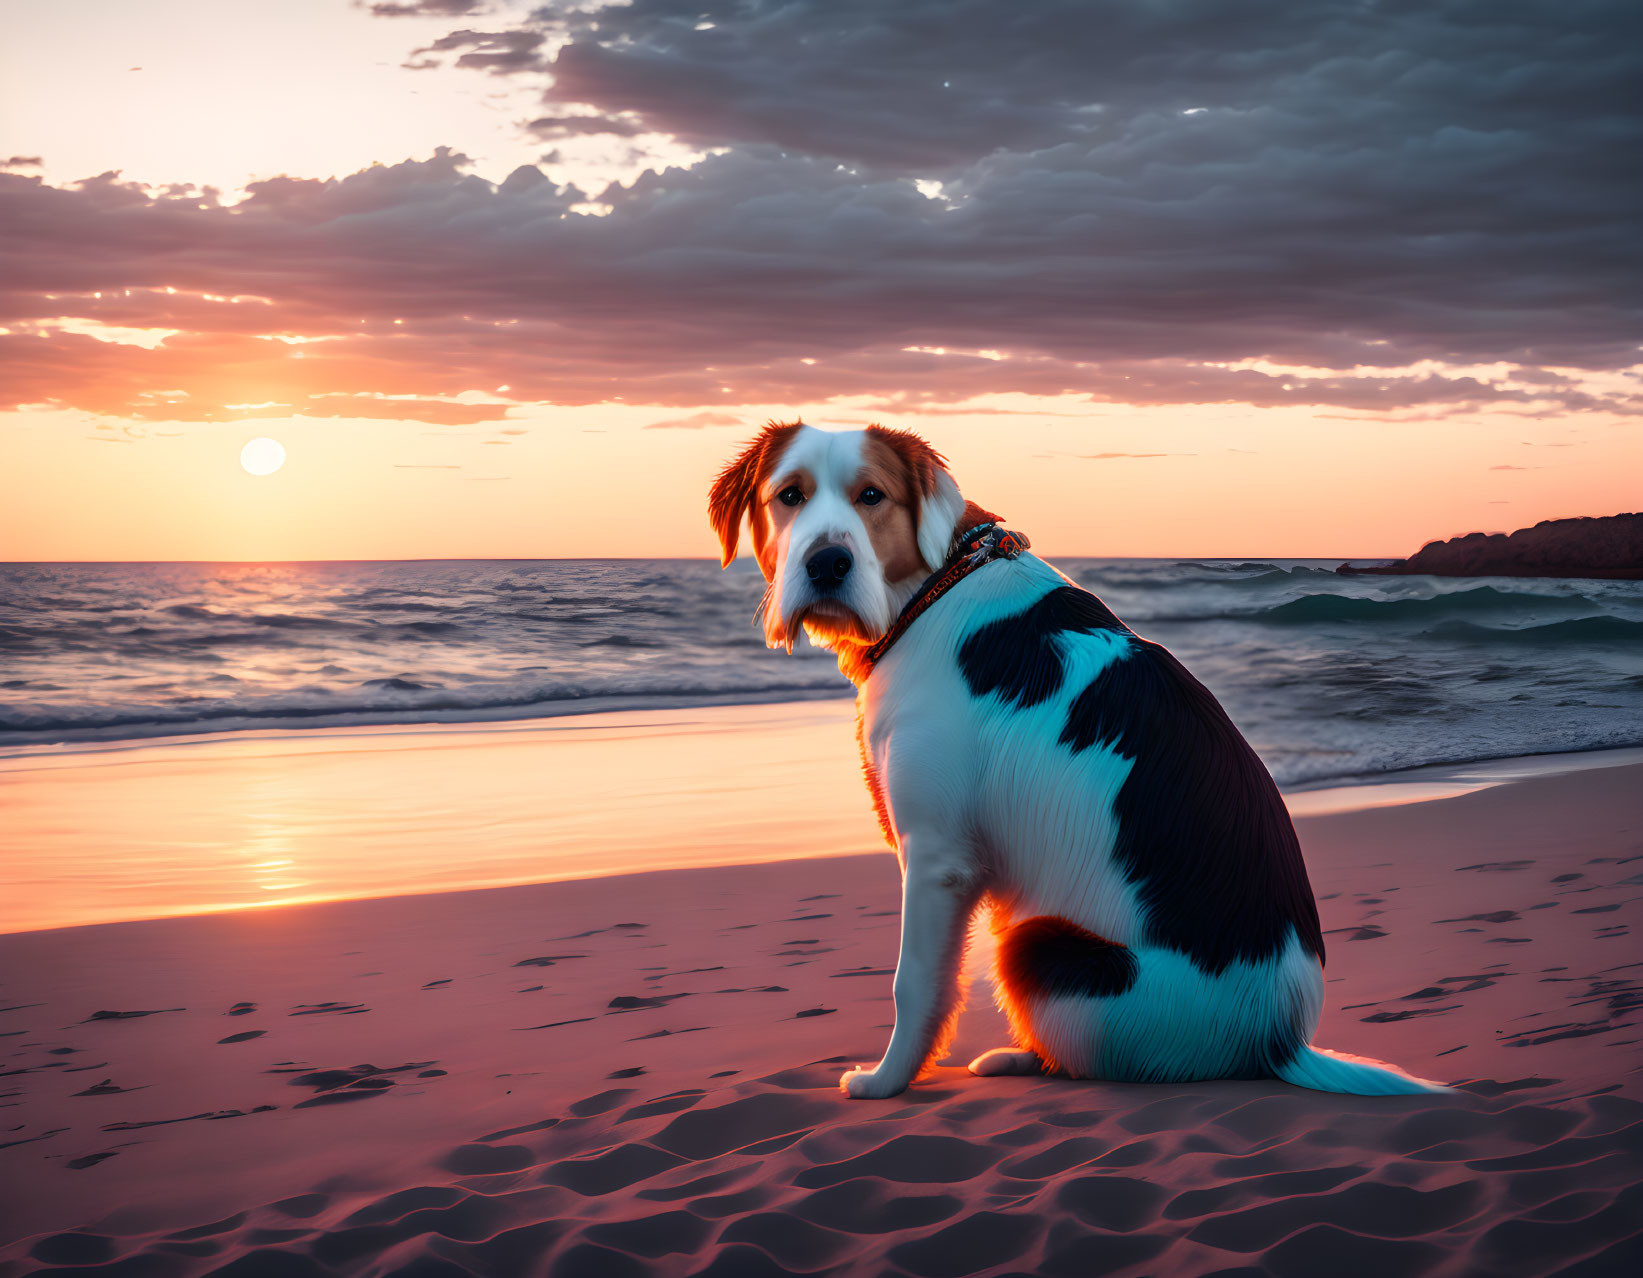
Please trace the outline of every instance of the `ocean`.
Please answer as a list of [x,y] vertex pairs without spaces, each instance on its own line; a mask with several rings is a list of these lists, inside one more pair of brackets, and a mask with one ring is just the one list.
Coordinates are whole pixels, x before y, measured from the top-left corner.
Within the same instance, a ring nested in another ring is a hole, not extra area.
[[[727,571],[700,559],[199,564],[0,564],[0,752],[66,743],[254,729],[533,718],[586,712],[850,696],[831,655],[802,643],[792,656],[768,651],[751,619],[764,583],[745,560]],[[1112,560],[1054,560],[1142,635],[1167,645],[1218,696],[1282,785],[1293,786],[1443,763],[1643,744],[1643,582],[1336,576],[1335,561]]]

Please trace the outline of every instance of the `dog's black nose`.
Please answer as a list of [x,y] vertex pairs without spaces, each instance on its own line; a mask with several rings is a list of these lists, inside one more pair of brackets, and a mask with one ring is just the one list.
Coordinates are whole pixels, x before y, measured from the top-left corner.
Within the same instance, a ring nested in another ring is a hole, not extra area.
[[848,551],[839,546],[830,546],[817,551],[806,563],[807,578],[820,590],[827,591],[837,588],[846,578],[852,569],[853,561]]

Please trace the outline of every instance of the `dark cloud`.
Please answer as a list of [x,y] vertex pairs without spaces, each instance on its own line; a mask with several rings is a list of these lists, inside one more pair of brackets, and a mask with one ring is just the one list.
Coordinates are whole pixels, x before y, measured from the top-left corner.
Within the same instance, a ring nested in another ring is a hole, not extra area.
[[539,68],[539,50],[545,38],[541,32],[521,29],[515,30],[486,32],[470,30],[455,31],[422,48],[416,49],[412,56],[445,53],[463,49],[454,61],[456,66],[502,74],[509,74]]
[[14,155],[0,162],[0,169],[11,169],[29,167],[41,167],[44,159],[39,156],[30,156]]
[[645,131],[643,126],[632,120],[623,120],[601,115],[576,116],[572,115],[557,115],[537,118],[526,123],[525,128],[534,135],[545,140],[577,136],[608,135],[631,137]]
[[408,3],[370,3],[368,7],[373,16],[384,17],[463,17],[485,12],[488,7],[485,0],[412,0]]
[[[1613,365],[1635,361],[1639,313],[1617,284],[1643,267],[1634,217],[1643,200],[1638,84],[1643,78],[1643,9],[1594,0],[1551,6],[1531,0],[1183,0],[1152,2],[937,0],[788,2],[639,0],[614,6],[542,6],[522,30],[545,38],[536,50],[549,104],[597,112],[610,128],[643,127],[695,143],[856,166],[834,180],[866,195],[885,176],[941,181],[955,221],[919,255],[920,277],[972,248],[1003,290],[1080,322],[1092,288],[1113,291],[1143,325],[1256,324],[1241,346],[1279,349],[1271,324],[1340,335],[1337,364],[1356,341],[1386,341],[1444,358]],[[826,235],[834,217],[868,218],[868,244],[842,264],[874,271],[874,251],[896,248],[877,221],[921,237],[924,219],[904,208],[838,209],[838,191],[802,211],[783,203],[781,193],[812,194],[786,167],[770,165],[766,209],[794,231]],[[1063,272],[1059,294],[1039,277]]]
[[[1594,145],[1616,158],[1611,126],[1632,116],[1643,31],[1643,12],[1605,0],[1576,0],[1551,7],[1536,0],[1290,0],[1038,0],[1026,6],[991,0],[633,0],[611,5],[544,4],[521,29],[547,36],[537,66],[553,76],[547,99],[639,114],[655,129],[708,145],[771,143],[790,151],[935,174],[1000,151],[1036,152],[1067,142],[1108,146],[1145,120],[1232,115],[1234,127],[1213,132],[1312,152],[1332,142],[1342,159],[1370,168],[1365,149],[1389,152],[1422,139],[1465,152],[1469,134],[1491,141],[1500,159],[1550,142],[1548,125],[1567,124],[1572,168],[1583,168]],[[1175,149],[1192,150],[1204,137],[1177,127]]]
[[[505,406],[450,402],[459,392],[508,383],[516,401],[803,405],[865,395],[879,412],[940,412],[981,393],[1074,394],[1096,402],[1324,405],[1354,413],[1643,411],[1639,389],[1592,391],[1570,370],[1612,370],[1637,364],[1643,291],[1638,83],[1643,76],[1643,9],[1585,0],[1550,6],[1515,0],[1206,0],[1077,2],[636,0],[632,4],[543,10],[521,26],[456,30],[418,52],[491,73],[542,77],[544,114],[524,127],[546,137],[659,131],[714,153],[591,195],[610,215],[585,216],[589,195],[529,165],[490,185],[450,152],[323,182],[286,177],[256,184],[237,206],[187,188],[148,193],[105,174],[67,188],[0,174],[0,318],[4,384],[16,403],[77,396],[84,408],[159,416],[163,390],[182,388],[202,419],[263,399],[324,409],[372,402],[435,422],[498,418]],[[109,325],[180,330],[153,352],[29,326],[66,315]],[[1444,373],[1442,365],[1510,365],[1506,378]],[[330,339],[294,348],[259,339],[276,333]]]

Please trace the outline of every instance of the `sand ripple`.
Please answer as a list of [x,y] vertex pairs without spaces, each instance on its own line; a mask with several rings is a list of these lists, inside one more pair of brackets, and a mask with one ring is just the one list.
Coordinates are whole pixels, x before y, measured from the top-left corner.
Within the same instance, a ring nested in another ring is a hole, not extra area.
[[[1547,1096],[1543,1088],[1444,1098],[1331,1098],[1260,1083],[1201,1084],[1162,1098],[1157,1087],[1101,1087],[1110,1108],[1071,1137],[1054,1121],[1088,1104],[1091,1087],[1054,1080],[969,1080],[945,1070],[921,1097],[867,1112],[840,1099],[835,1088],[834,1060],[697,1093],[683,1113],[624,1089],[586,1097],[575,1115],[531,1132],[456,1145],[438,1160],[447,1178],[367,1200],[316,1191],[158,1237],[71,1231],[38,1238],[4,1273],[307,1278],[346,1274],[412,1278],[592,1275],[899,1273],[931,1278],[976,1274],[1256,1273],[1334,1277],[1445,1274],[1619,1273],[1643,1257],[1643,1102],[1619,1095]],[[1136,1141],[1164,1112],[1176,1115],[1176,1127]],[[1124,1166],[1144,1151],[1145,1172]]]

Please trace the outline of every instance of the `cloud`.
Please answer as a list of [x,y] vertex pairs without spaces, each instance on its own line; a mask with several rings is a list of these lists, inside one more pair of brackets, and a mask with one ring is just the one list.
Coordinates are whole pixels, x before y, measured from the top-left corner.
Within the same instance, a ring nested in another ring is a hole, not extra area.
[[[1643,141],[1629,91],[1643,73],[1639,18],[1601,0],[1574,0],[1570,9],[1503,0],[1482,24],[1470,0],[1400,7],[1328,0],[1184,0],[1166,7],[1132,0],[1091,10],[1084,0],[1046,0],[1024,8],[983,0],[832,0],[767,7],[717,0],[683,9],[673,0],[537,10],[519,31],[544,38],[535,48],[546,103],[593,113],[609,127],[643,127],[690,143],[859,165],[864,197],[876,177],[940,179],[947,207],[991,222],[1002,238],[978,264],[1011,273],[996,255],[1015,210],[1026,231],[1020,258],[1072,266],[1067,293],[1123,275],[1126,295],[1152,282],[1141,322],[1169,322],[1171,302],[1209,303],[1211,322],[1235,323],[1234,300],[1264,324],[1291,298],[1350,342],[1356,329],[1391,329],[1457,356],[1555,346],[1547,311],[1566,309],[1608,360],[1629,359],[1614,327],[1636,338],[1638,313],[1604,285],[1583,305],[1573,281],[1599,283],[1616,264],[1641,265],[1629,222],[1640,194],[1638,178],[1612,161],[1622,140]],[[797,216],[796,228],[826,231],[827,202]],[[919,217],[881,208],[863,209],[917,234]],[[773,216],[791,182],[775,180],[766,193]],[[934,237],[925,264],[969,227]]]
[[544,140],[552,140],[578,136],[611,135],[623,137],[633,137],[645,131],[637,121],[617,119],[602,115],[554,115],[530,120],[525,126],[528,131]]
[[14,155],[6,159],[0,161],[0,170],[30,167],[40,168],[43,163],[43,156],[32,156]]
[[[273,401],[319,415],[397,415],[450,423],[504,418],[508,402],[438,402],[508,383],[511,402],[816,403],[842,395],[875,395],[884,411],[917,412],[997,392],[1083,395],[1096,402],[1322,404],[1367,411],[1510,404],[1636,412],[1636,392],[1588,392],[1569,380],[1542,386],[1414,369],[1409,363],[1473,346],[1458,300],[1437,313],[1456,322],[1446,341],[1434,316],[1413,337],[1374,308],[1380,275],[1264,298],[1265,284],[1194,275],[1191,255],[1141,273],[1126,254],[1077,253],[1084,237],[1025,215],[1014,183],[973,209],[944,214],[904,181],[844,182],[834,167],[772,154],[724,154],[608,192],[609,217],[579,213],[584,194],[527,166],[496,185],[469,174],[465,157],[442,149],[432,157],[323,181],[283,177],[253,184],[238,205],[181,185],[153,193],[106,174],[65,187],[0,173],[0,216],[13,231],[0,248],[0,357],[10,404],[56,399],[90,411],[161,417],[154,396],[181,387],[190,401],[164,410],[203,421],[236,415],[224,405]],[[1634,359],[1617,321],[1603,329],[1592,292],[1587,335],[1567,308],[1550,308],[1522,334],[1492,333],[1495,345],[1545,341],[1561,367]],[[1224,365],[1258,354],[1313,370],[1290,375]],[[176,330],[150,350],[86,335]]]
[[464,50],[455,60],[456,66],[502,74],[511,74],[539,67],[538,51],[545,38],[540,32],[525,30],[485,32],[459,29],[413,52],[413,57]]
[[484,0],[412,0],[407,3],[370,3],[368,7],[374,17],[463,17],[486,11],[487,6]]
[[1463,165],[1448,175],[1462,205],[1424,208],[1427,217],[1463,221],[1484,205],[1479,179],[1495,189],[1530,151],[1555,162],[1534,196],[1514,198],[1577,216],[1579,195],[1552,186],[1568,175],[1591,181],[1607,166],[1613,193],[1625,184],[1605,132],[1636,127],[1627,103],[1638,72],[1638,18],[1605,0],[1576,0],[1550,9],[1531,0],[1498,0],[1483,21],[1471,0],[1392,5],[1342,0],[1117,0],[1094,9],[1084,0],[1038,0],[1026,7],[983,0],[802,0],[766,6],[739,0],[624,0],[620,3],[541,7],[515,29],[545,37],[536,55],[546,102],[637,115],[651,128],[703,146],[771,145],[787,151],[934,177],[997,153],[1044,153],[1064,144],[1105,150],[1115,160],[1141,145],[1172,169],[1192,163],[1235,179],[1230,197],[1253,190],[1251,168],[1283,179],[1309,168],[1318,179],[1343,178],[1333,201],[1343,209],[1372,187],[1418,186],[1421,174],[1384,171],[1378,163],[1398,153],[1413,166],[1448,159]]
[[[1219,0],[1001,5],[989,0],[858,0],[749,6],[741,0],[634,0],[449,31],[417,56],[541,82],[543,113],[522,126],[544,136],[667,134],[707,153],[595,193],[529,165],[493,185],[451,150],[326,181],[284,176],[255,184],[237,205],[185,186],[148,191],[107,173],[65,187],[0,173],[0,382],[9,403],[60,402],[97,412],[219,420],[268,400],[305,414],[373,411],[450,424],[504,418],[509,406],[472,393],[504,383],[518,403],[819,404],[840,396],[869,397],[886,412],[937,413],[998,392],[1079,396],[1093,403],[1303,405],[1357,412],[1643,412],[1643,392],[1606,373],[1636,365],[1643,326],[1643,243],[1634,232],[1640,178],[1613,158],[1643,144],[1629,89],[1643,74],[1642,21],[1623,5],[1573,0],[1553,10],[1523,2],[1398,5],[1339,0]],[[149,349],[86,335],[96,332],[176,330]]]
[[674,429],[683,429],[696,430],[708,427],[742,425],[742,419],[732,414],[704,411],[684,417],[664,420],[651,423],[643,428],[649,430]]
[[1082,459],[1092,460],[1157,458],[1172,456],[1189,456],[1195,454],[1103,452],[1092,454],[1069,454]]

